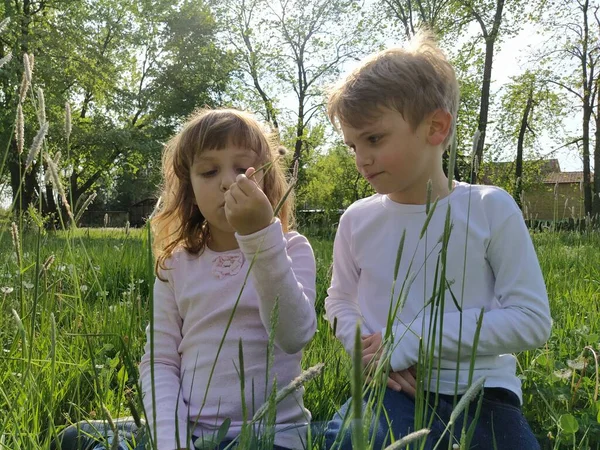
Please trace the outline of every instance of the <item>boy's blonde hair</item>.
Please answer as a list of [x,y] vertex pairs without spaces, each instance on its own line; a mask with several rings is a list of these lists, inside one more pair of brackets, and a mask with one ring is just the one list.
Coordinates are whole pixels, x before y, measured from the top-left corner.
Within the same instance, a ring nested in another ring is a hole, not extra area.
[[428,114],[440,108],[453,116],[451,129],[444,143],[444,148],[450,142],[455,131],[459,99],[459,88],[454,70],[439,47],[432,33],[427,30],[420,30],[406,48],[390,48],[367,57],[362,64],[330,91],[328,102],[328,116],[334,127],[338,121],[356,128],[361,128],[379,116],[382,106],[399,112],[410,125],[415,130]]
[[[251,114],[233,109],[202,109],[192,114],[181,131],[166,144],[163,155],[162,166],[163,180],[162,184],[159,210],[151,222],[154,237],[153,248],[156,261],[155,273],[158,277],[160,269],[165,269],[165,262],[179,245],[192,254],[198,254],[203,251],[209,238],[209,229],[205,219],[194,201],[194,195],[190,178],[190,172],[194,157],[207,150],[220,150],[232,145],[254,151],[258,156],[256,168],[269,162],[273,163],[265,172],[257,175],[263,177],[263,190],[274,209],[289,188],[281,165],[275,155],[281,151],[276,139],[265,130]],[[292,200],[290,195],[278,214],[284,232],[287,232],[293,219],[292,210]]]

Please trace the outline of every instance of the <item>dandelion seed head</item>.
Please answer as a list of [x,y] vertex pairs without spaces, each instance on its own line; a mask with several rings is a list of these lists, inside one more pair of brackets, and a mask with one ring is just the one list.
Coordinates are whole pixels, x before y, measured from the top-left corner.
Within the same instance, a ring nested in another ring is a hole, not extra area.
[[11,294],[14,290],[14,288],[6,286],[0,288],[0,292],[5,295]]
[[559,370],[555,370],[553,373],[557,378],[562,379],[569,379],[572,375],[572,370],[570,369],[561,369]]
[[33,288],[34,286],[34,284],[29,282],[23,282],[23,286],[27,289],[29,290]]
[[586,364],[586,360],[582,357],[580,357],[574,360],[568,360],[567,363],[568,367],[572,369],[572,370],[576,370],[580,371],[584,369]]

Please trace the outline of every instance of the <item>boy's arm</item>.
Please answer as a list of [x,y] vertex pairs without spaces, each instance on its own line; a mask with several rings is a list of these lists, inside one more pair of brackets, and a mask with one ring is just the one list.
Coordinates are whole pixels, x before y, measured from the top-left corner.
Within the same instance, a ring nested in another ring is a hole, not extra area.
[[353,353],[357,323],[362,323],[362,317],[357,298],[357,293],[360,270],[357,266],[352,255],[349,238],[351,231],[348,216],[344,214],[340,220],[334,243],[333,256],[333,267],[331,284],[328,290],[328,296],[325,301],[325,309],[327,319],[332,327],[336,318],[336,336],[341,342],[349,354]]
[[[499,303],[499,308],[484,312],[476,353],[478,355],[497,355],[522,351],[542,346],[550,336],[551,320],[546,289],[537,257],[531,239],[520,212],[514,212],[505,221],[494,228],[487,252],[487,258],[495,277],[494,291]],[[461,312],[446,312],[443,317],[442,344],[441,353],[444,360],[457,360],[459,345],[461,360],[468,360],[471,355],[481,309],[467,309],[462,312],[462,334],[460,334]],[[395,348],[391,358],[391,366],[393,370],[403,370],[418,362],[419,338],[427,339],[430,317],[419,317],[412,323],[395,322],[393,331]],[[436,358],[440,353],[438,329],[435,347]]]
[[262,322],[266,329],[270,330],[271,315],[276,299],[278,303],[278,320],[274,340],[278,347],[289,354],[298,353],[310,340],[316,331],[316,317],[314,306],[316,291],[316,266],[312,249],[307,239],[299,234],[294,234],[288,241],[283,233],[280,221],[278,219],[266,228],[250,235],[235,235],[249,265],[254,260],[251,272],[259,299],[259,311]]
[[[182,321],[175,300],[173,291],[170,283],[156,279],[154,287],[154,307],[153,311],[154,321],[154,379],[155,405],[152,400],[152,379],[150,333],[150,326],[146,328],[147,341],[144,354],[139,365],[144,406],[150,429],[158,449],[173,449],[178,448],[175,430],[178,429],[181,446],[186,447],[187,421],[187,409],[184,403],[180,386],[180,370],[181,360],[179,352],[179,345],[182,339],[181,332]],[[157,436],[154,436],[154,420],[153,405],[156,406],[156,430]]]

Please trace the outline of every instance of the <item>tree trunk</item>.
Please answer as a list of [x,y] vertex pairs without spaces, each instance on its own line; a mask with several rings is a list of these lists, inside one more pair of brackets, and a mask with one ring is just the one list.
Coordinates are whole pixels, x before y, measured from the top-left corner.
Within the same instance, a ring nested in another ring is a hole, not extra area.
[[[494,47],[494,43],[489,37],[486,43],[486,54],[482,86],[479,117],[478,124],[478,130],[480,131],[480,135],[475,155],[480,164],[481,163],[483,154],[489,109],[489,99],[491,83],[491,78],[493,59]],[[478,183],[475,163],[473,166],[471,179],[472,177],[473,183]]]
[[598,96],[596,104],[597,108],[596,119],[595,143],[594,154],[594,168],[593,187],[594,185],[593,193],[592,212],[594,216],[600,216],[600,88],[600,78],[596,80],[597,86],[597,92]]
[[[589,104],[589,94],[584,94],[584,101],[583,124],[583,171],[584,193],[584,211],[586,215],[592,215],[592,199],[591,180],[590,157],[590,134],[589,130],[591,115],[591,108]],[[587,103],[585,99],[585,98],[587,98]]]
[[304,120],[304,97],[302,94],[299,99],[298,107],[299,106],[298,114],[298,118],[296,128],[296,138],[294,148],[294,153],[289,170],[291,175],[297,162],[300,166],[303,146],[305,125]]
[[[475,155],[479,163],[481,163],[484,149],[486,131],[488,120],[492,68],[494,55],[494,47],[498,36],[505,0],[497,0],[493,26],[491,32],[487,33],[485,26],[480,16],[475,15],[480,24],[485,39],[486,47],[486,51],[481,94],[480,111],[478,123],[478,128],[480,132],[480,136]],[[476,166],[480,166],[474,164],[471,175],[471,179],[473,183],[477,182]]]
[[529,117],[532,108],[533,100],[533,90],[530,89],[526,105],[524,110],[519,132],[517,147],[517,153],[515,167],[515,186],[513,196],[519,207],[522,209],[523,205],[521,199],[522,187],[523,165],[523,151],[525,134],[527,129]]

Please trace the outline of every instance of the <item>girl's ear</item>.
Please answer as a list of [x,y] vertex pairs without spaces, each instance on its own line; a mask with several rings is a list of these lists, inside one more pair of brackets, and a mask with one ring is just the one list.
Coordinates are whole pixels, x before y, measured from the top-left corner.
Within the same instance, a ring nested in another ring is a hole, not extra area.
[[429,124],[429,132],[427,138],[428,143],[435,146],[442,144],[449,134],[452,126],[452,116],[449,112],[439,109],[431,114]]

